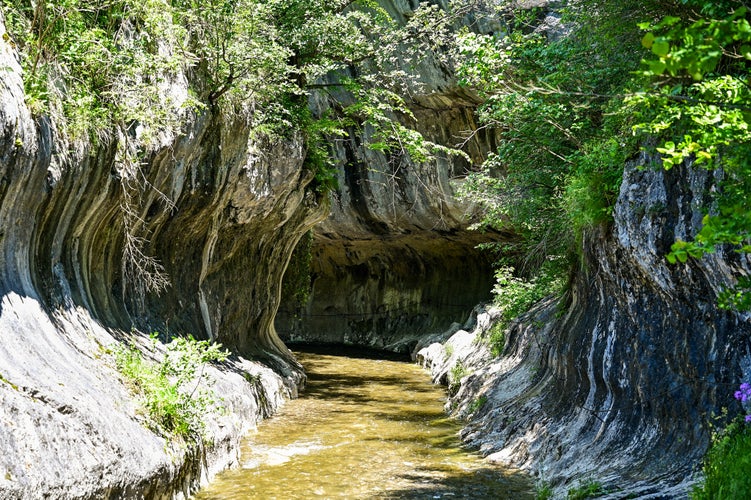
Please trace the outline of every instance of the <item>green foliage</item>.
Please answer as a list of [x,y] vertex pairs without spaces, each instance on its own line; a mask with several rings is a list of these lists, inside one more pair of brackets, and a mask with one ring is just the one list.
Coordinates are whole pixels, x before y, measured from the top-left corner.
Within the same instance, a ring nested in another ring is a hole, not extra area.
[[566,498],[570,500],[583,500],[591,498],[594,498],[605,495],[607,492],[598,481],[591,480],[580,483],[579,485],[568,490]]
[[494,356],[500,356],[503,352],[506,343],[505,332],[512,320],[528,310],[537,302],[547,296],[557,294],[563,290],[564,280],[554,263],[549,263],[541,268],[535,276],[529,279],[517,276],[514,269],[510,267],[502,267],[496,271],[496,277],[497,283],[494,289],[495,298],[494,303],[501,308],[502,314],[490,330],[487,341]]
[[445,355],[445,359],[448,359],[452,357],[455,351],[455,350],[454,346],[450,344],[445,344],[444,347]]
[[164,0],[63,0],[55,2],[32,2],[28,0],[2,0],[10,40],[21,51],[27,104],[34,113],[57,115],[60,124],[72,138],[89,137],[96,140],[116,123],[126,127],[136,122],[158,130],[175,120],[170,118],[178,112],[177,104],[159,95],[158,85],[171,76],[180,64],[178,57],[160,51],[156,39],[169,43],[179,39],[182,33],[172,22],[170,5]]
[[[509,22],[506,37],[483,36],[467,32],[461,36],[460,56],[466,61],[460,69],[461,82],[474,87],[487,99],[479,114],[486,125],[502,131],[501,144],[479,171],[468,177],[463,194],[485,207],[484,226],[513,231],[521,237],[515,245],[502,250],[518,258],[510,261],[522,282],[511,280],[504,286],[512,304],[530,289],[528,285],[548,259],[573,263],[583,232],[590,227],[608,223],[620,188],[622,168],[646,137],[659,139],[656,149],[666,169],[690,161],[693,165],[713,170],[722,165],[722,174],[699,233],[692,241],[676,241],[667,259],[673,263],[701,257],[721,245],[733,245],[738,252],[751,251],[751,92],[748,79],[751,56],[751,23],[748,9],[738,0],[718,1],[684,0],[645,5],[641,2],[601,0],[596,3],[572,1],[563,16],[572,33],[550,42],[530,29],[535,14],[525,11]],[[722,307],[750,307],[749,283],[741,280],[737,288],[725,291],[720,298]],[[635,72],[646,48],[651,55]]]
[[486,395],[481,395],[472,402],[467,409],[467,413],[470,415],[476,412],[480,409],[486,404],[488,399]]
[[622,179],[622,170],[630,154],[636,149],[632,138],[623,136],[612,136],[599,141],[588,142],[574,157],[574,166],[566,178],[565,191],[562,195],[562,205],[571,222],[574,233],[577,238],[587,228],[607,223],[611,220],[614,206],[618,196]]
[[[51,3],[28,0],[1,0],[12,44],[19,49],[22,58],[28,105],[37,114],[61,113],[60,123],[72,137],[105,137],[113,127],[133,133],[137,130],[156,136],[161,129],[178,124],[181,107],[222,107],[225,113],[243,112],[255,127],[268,133],[284,134],[292,130],[304,130],[310,150],[309,160],[316,174],[316,188],[322,191],[335,185],[325,141],[341,136],[355,115],[358,126],[375,127],[375,146],[410,155],[419,163],[452,150],[426,142],[420,135],[396,121],[399,113],[410,113],[397,97],[421,86],[414,70],[425,58],[442,58],[452,20],[461,13],[444,12],[435,5],[424,4],[409,17],[406,26],[399,26],[374,0],[200,0],[63,0]],[[368,101],[336,116],[310,117],[301,112],[312,89],[333,93],[348,104],[360,100]],[[187,72],[190,76],[190,99],[177,103],[163,92],[177,75]]]
[[[707,16],[687,19],[676,16],[666,16],[658,24],[644,23],[640,26],[648,32],[642,37],[642,45],[651,51],[651,58],[642,62],[643,74],[652,79],[654,89],[633,96],[629,103],[641,112],[635,131],[659,137],[662,143],[655,149],[661,156],[664,167],[669,169],[688,160],[695,166],[713,170],[721,166],[723,175],[715,194],[712,208],[703,219],[703,227],[692,241],[676,241],[667,257],[670,263],[684,263],[690,258],[698,258],[722,245],[733,245],[738,252],[748,253],[751,248],[751,147],[751,92],[749,86],[749,66],[751,59],[751,27],[748,10],[739,2],[717,2],[711,9],[707,2],[692,2]],[[724,307],[751,307],[747,284],[739,283],[739,287],[725,292],[719,300]]]
[[590,2],[572,2],[564,12],[564,20],[573,30],[566,36],[550,41],[529,28],[535,14],[521,10],[509,23],[507,36],[484,36],[466,32],[461,36],[460,55],[465,62],[460,69],[461,82],[477,89],[486,100],[479,113],[484,124],[501,132],[500,146],[492,153],[479,171],[468,175],[462,194],[484,206],[485,218],[480,226],[514,231],[520,238],[513,246],[502,249],[506,255],[517,255],[510,262],[519,281],[510,280],[500,288],[508,288],[509,305],[531,303],[521,297],[544,287],[533,285],[543,266],[549,266],[546,274],[551,275],[550,261],[556,262],[556,273],[563,277],[570,266],[575,264],[582,232],[588,228],[609,223],[620,186],[624,161],[639,150],[631,136],[631,114],[622,110],[622,96],[632,84],[629,71],[638,64],[640,50],[636,21],[650,10],[636,1],[620,2],[601,0],[593,7]]
[[[487,338],[487,342],[490,347],[492,355],[497,357],[502,355],[505,349],[506,343],[506,330],[509,322],[506,318],[505,311],[502,318],[502,319],[494,323],[491,327]],[[500,299],[499,295],[496,299]]]
[[549,500],[553,498],[553,492],[552,488],[548,482],[544,481],[539,481],[535,486],[535,500]]
[[470,374],[472,372],[467,368],[465,367],[461,361],[459,361],[449,370],[448,375],[448,390],[450,394],[455,394],[458,390],[461,384],[461,379]]
[[[114,350],[116,366],[127,382],[139,397],[150,428],[166,436],[172,436],[184,439],[190,438],[197,439],[201,437],[205,426],[203,419],[205,414],[219,409],[219,400],[213,392],[204,386],[210,382],[204,368],[206,363],[225,360],[229,353],[223,350],[221,345],[207,341],[198,341],[192,338],[177,337],[166,345],[166,351],[161,362],[157,363],[146,360],[136,347],[122,345]],[[157,341],[155,333],[152,337],[154,350]]]
[[712,444],[705,458],[703,469],[704,479],[691,491],[691,498],[697,500],[704,500],[724,498],[748,498],[751,493],[751,429],[739,418],[713,437]]
[[746,7],[740,7],[718,19],[702,18],[687,23],[677,16],[666,16],[657,24],[641,23],[640,27],[648,31],[643,37],[641,42],[644,47],[650,50],[657,59],[651,59],[644,62],[645,72],[648,76],[660,76],[666,74],[672,77],[686,75],[697,81],[702,80],[706,75],[716,73],[723,58],[738,59],[724,62],[729,65],[719,70],[724,73],[731,72],[746,65],[737,63],[744,59],[751,59],[751,25],[746,18],[747,12]]
[[331,151],[330,141],[349,135],[344,128],[352,125],[351,121],[342,117],[331,117],[327,114],[318,118],[314,119],[308,107],[306,106],[301,109],[301,118],[299,125],[305,137],[307,148],[307,153],[304,166],[315,174],[311,187],[318,193],[325,193],[338,187],[337,167],[331,158],[330,149]]
[[278,2],[261,2],[254,0],[238,0],[234,1],[218,0],[178,0],[174,2],[176,23],[186,30],[188,36],[185,53],[190,56],[201,77],[192,82],[197,86],[196,92],[202,100],[215,107],[223,97],[230,105],[241,106],[244,101],[256,107],[261,116],[253,116],[256,123],[262,123],[265,118],[266,106],[277,101],[283,95],[294,90],[294,86],[288,77],[292,69],[287,62],[293,53],[285,40],[286,34],[276,22],[276,9]]
[[744,276],[738,278],[736,286],[721,292],[718,298],[719,306],[724,309],[732,309],[744,311],[751,309],[751,278]]

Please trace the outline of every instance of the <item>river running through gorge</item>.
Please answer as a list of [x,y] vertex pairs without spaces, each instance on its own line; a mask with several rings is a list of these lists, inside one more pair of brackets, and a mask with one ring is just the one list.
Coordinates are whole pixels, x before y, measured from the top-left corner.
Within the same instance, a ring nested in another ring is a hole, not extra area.
[[276,416],[259,424],[243,443],[240,468],[222,473],[194,498],[201,500],[277,499],[282,500],[321,498],[373,499],[390,498],[425,499],[515,499],[534,498],[529,479],[518,473],[488,464],[476,454],[462,447],[457,435],[461,425],[444,414],[445,389],[430,383],[430,376],[417,365],[399,361],[305,352],[296,354],[308,373],[307,385],[299,399],[288,402]]

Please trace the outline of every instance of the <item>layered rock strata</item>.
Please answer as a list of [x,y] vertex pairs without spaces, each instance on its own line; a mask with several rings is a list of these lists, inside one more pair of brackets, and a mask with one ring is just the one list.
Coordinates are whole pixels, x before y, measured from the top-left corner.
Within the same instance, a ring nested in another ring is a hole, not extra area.
[[[717,174],[700,169],[683,167],[665,171],[642,159],[646,167],[627,166],[611,227],[590,233],[584,242],[585,271],[576,278],[562,307],[555,301],[544,302],[507,332],[505,354],[496,360],[474,342],[463,350],[458,347],[447,365],[444,349],[434,346],[419,355],[439,379],[460,361],[470,374],[464,378],[449,407],[470,420],[462,437],[493,460],[524,467],[555,487],[559,494],[588,481],[595,481],[618,498],[631,494],[643,498],[685,498],[710,439],[708,423],[726,407],[736,414],[740,409],[732,394],[742,380],[747,380],[751,363],[751,315],[718,309],[716,296],[739,275],[750,272],[746,258],[727,248],[685,264],[670,265],[664,258],[675,238],[690,239],[699,229],[702,217],[700,208],[709,205]],[[491,323],[484,321],[472,335],[481,336]]]
[[[243,118],[209,111],[184,114],[180,130],[163,130],[148,148],[139,148],[138,128],[131,137],[114,135],[97,143],[69,141],[50,117],[32,117],[26,106],[18,57],[7,38],[0,38],[0,301],[0,498],[163,498],[186,496],[216,471],[236,461],[239,437],[258,419],[273,412],[283,399],[294,394],[304,375],[274,331],[273,318],[278,305],[281,277],[297,240],[326,212],[326,204],[306,188],[313,175],[302,168],[304,149],[301,139],[272,142],[255,136]],[[146,428],[134,399],[115,369],[112,348],[120,341],[136,341],[153,330],[166,334],[189,334],[222,342],[238,354],[263,360],[263,364],[238,357],[231,362],[208,369],[228,411],[223,415],[207,415],[207,435],[203,446],[176,447]],[[187,97],[187,80],[178,75],[162,90],[178,102]],[[147,290],[165,279],[171,283],[158,295]]]
[[[433,57],[427,57],[416,67],[418,88],[404,99],[414,117],[401,117],[405,124],[421,132],[427,140],[446,146],[462,148],[470,159],[441,157],[419,165],[398,152],[386,153],[366,147],[372,141],[372,130],[349,130],[348,136],[333,143],[333,156],[341,167],[337,174],[338,186],[331,195],[331,214],[313,231],[310,296],[303,305],[284,304],[276,320],[282,339],[293,341],[341,342],[408,352],[422,334],[443,331],[454,321],[467,317],[475,304],[490,298],[493,279],[491,255],[476,248],[478,244],[510,238],[509,234],[481,233],[467,230],[477,218],[476,207],[458,198],[462,180],[473,166],[481,164],[487,153],[497,147],[497,132],[477,125],[475,111],[480,102],[478,97],[457,84],[452,66]],[[319,93],[311,96],[311,107],[318,115],[348,102],[349,96]],[[416,2],[382,1],[382,5],[397,22],[405,22],[417,6]],[[480,31],[497,29],[478,9],[461,21]]]

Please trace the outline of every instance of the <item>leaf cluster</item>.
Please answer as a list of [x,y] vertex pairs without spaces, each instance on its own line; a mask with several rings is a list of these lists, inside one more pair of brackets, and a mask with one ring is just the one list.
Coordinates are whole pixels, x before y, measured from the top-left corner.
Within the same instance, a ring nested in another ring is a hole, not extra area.
[[123,128],[135,122],[160,128],[161,124],[174,122],[169,118],[178,111],[179,104],[161,95],[157,90],[181,64],[176,56],[160,49],[160,40],[169,43],[182,37],[180,29],[172,23],[170,5],[164,0],[62,0],[54,2],[23,0],[3,0],[2,7],[8,30],[4,38],[21,52],[27,102],[32,111],[38,114],[52,114],[72,138],[100,138],[114,124],[123,124]]
[[581,481],[577,486],[570,488],[567,492],[566,498],[569,500],[582,500],[601,497],[608,493],[606,489],[598,481],[592,480],[587,480],[585,481]]
[[[629,71],[637,65],[640,57],[639,34],[635,22],[650,10],[636,1],[622,2],[603,0],[592,6],[590,2],[572,2],[562,14],[569,31],[565,36],[550,39],[529,27],[535,22],[529,11],[520,11],[507,23],[508,33],[487,36],[466,32],[461,35],[459,53],[465,62],[460,68],[461,82],[477,90],[486,100],[479,113],[484,125],[500,132],[500,145],[488,158],[480,171],[468,175],[463,194],[485,207],[484,226],[511,229],[521,237],[516,249],[519,260],[512,265],[518,278],[532,279],[550,259],[560,263],[568,258],[573,266],[582,232],[592,226],[608,223],[619,188],[625,159],[638,149],[631,135],[631,115],[622,109],[622,96],[635,84]],[[558,271],[565,275],[567,265],[562,265]]]
[[[125,379],[139,397],[149,425],[153,430],[167,436],[172,436],[184,439],[201,437],[205,428],[204,417],[206,413],[220,410],[219,399],[206,385],[211,383],[203,368],[207,363],[225,360],[229,353],[219,344],[206,341],[199,341],[192,338],[177,337],[167,344],[162,360],[157,363],[146,360],[135,346],[120,346],[114,350],[116,366]],[[157,337],[155,333],[152,337],[156,351]]]
[[506,330],[513,320],[530,309],[536,303],[547,296],[560,294],[563,290],[565,283],[560,267],[561,263],[550,261],[544,265],[530,278],[519,277],[514,268],[506,266],[499,268],[496,272],[496,284],[493,291],[495,296],[494,304],[501,309],[501,316],[493,325],[486,340],[494,356],[500,356],[505,349],[506,337]]
[[[704,12],[719,16],[688,19],[669,15],[656,24],[644,23],[640,26],[648,32],[642,37],[642,45],[651,51],[651,57],[642,62],[643,74],[651,78],[653,88],[630,99],[631,105],[638,106],[640,122],[634,127],[636,131],[658,137],[662,143],[656,148],[666,169],[686,163],[711,170],[721,169],[720,180],[702,221],[702,228],[692,241],[675,241],[667,258],[670,263],[684,263],[690,258],[699,258],[723,245],[731,245],[737,252],[748,253],[751,249],[751,206],[748,201],[751,190],[751,88],[749,82],[751,63],[751,17],[747,8],[736,2],[724,2]],[[741,283],[738,289],[726,291],[720,298],[722,306],[736,306],[751,305],[751,297],[747,296],[748,287]]]

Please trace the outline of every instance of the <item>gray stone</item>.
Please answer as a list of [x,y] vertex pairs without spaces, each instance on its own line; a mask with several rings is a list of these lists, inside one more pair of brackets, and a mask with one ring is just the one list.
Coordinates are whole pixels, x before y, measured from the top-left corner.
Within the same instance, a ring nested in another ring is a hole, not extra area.
[[[313,175],[301,167],[305,149],[299,137],[277,142],[251,136],[245,119],[206,112],[196,115],[185,112],[180,130],[162,130],[153,144],[141,145],[142,163],[134,176],[122,165],[123,137],[114,136],[95,147],[86,141],[70,142],[52,118],[32,117],[25,104],[20,64],[11,44],[0,38],[0,358],[0,498],[184,498],[221,469],[236,463],[239,439],[260,418],[270,414],[305,381],[302,369],[275,333],[273,324],[283,272],[298,238],[327,212],[326,203],[307,187]],[[174,446],[146,428],[133,396],[117,374],[108,348],[128,338],[142,339],[152,330],[215,339],[234,349],[236,358],[220,366],[208,368],[217,392],[225,398],[226,415],[207,415],[207,438],[203,446]],[[171,284],[160,296],[145,293],[140,282],[123,277],[132,262],[124,257],[126,234],[140,242],[137,249],[163,265]],[[179,76],[161,90],[174,99],[187,96],[187,79]],[[126,232],[124,207],[133,212],[135,224]]]
[[[312,281],[309,301],[298,306],[286,301],[279,311],[276,324],[282,338],[288,341],[340,342],[389,349],[409,354],[421,336],[444,331],[454,321],[467,317],[477,303],[489,299],[493,283],[492,260],[489,254],[476,248],[478,244],[509,238],[508,234],[470,231],[469,227],[477,221],[477,207],[457,197],[459,184],[473,166],[463,159],[441,159],[421,165],[395,155],[389,156],[364,146],[374,132],[351,129],[348,136],[334,143],[334,155],[338,163],[338,188],[330,195],[331,212],[327,219],[315,227],[311,266]],[[481,100],[469,90],[458,85],[449,63],[428,56],[417,68],[419,88],[412,89],[406,99],[415,119],[404,119],[406,125],[417,128],[429,141],[453,147],[464,142],[463,148],[476,166],[497,144],[497,132],[477,125],[475,111]],[[398,21],[404,23],[417,2],[385,1],[379,3]],[[316,114],[341,106],[328,92],[311,95],[311,106]],[[478,27],[475,22],[493,9],[492,5],[480,1],[464,21],[477,29],[491,29],[484,23]],[[335,95],[338,101],[348,102],[347,96]]]
[[558,317],[556,300],[545,300],[506,332],[508,343],[503,356],[494,360],[462,354],[464,366],[471,371],[447,405],[458,415],[467,417],[472,404],[482,397],[487,401],[471,415],[462,437],[493,461],[519,466],[553,485],[559,496],[582,480],[595,480],[616,492],[615,499],[631,494],[644,498],[685,498],[710,439],[707,423],[725,407],[741,411],[731,394],[747,376],[751,319],[748,314],[722,310],[717,307],[717,293],[750,269],[745,259],[727,248],[685,264],[669,265],[664,257],[677,235],[688,239],[697,232],[701,218],[699,208],[708,204],[716,173],[684,166],[664,171],[646,157],[626,167],[612,227],[595,230],[585,237],[586,271],[577,276],[567,297],[565,315]]

